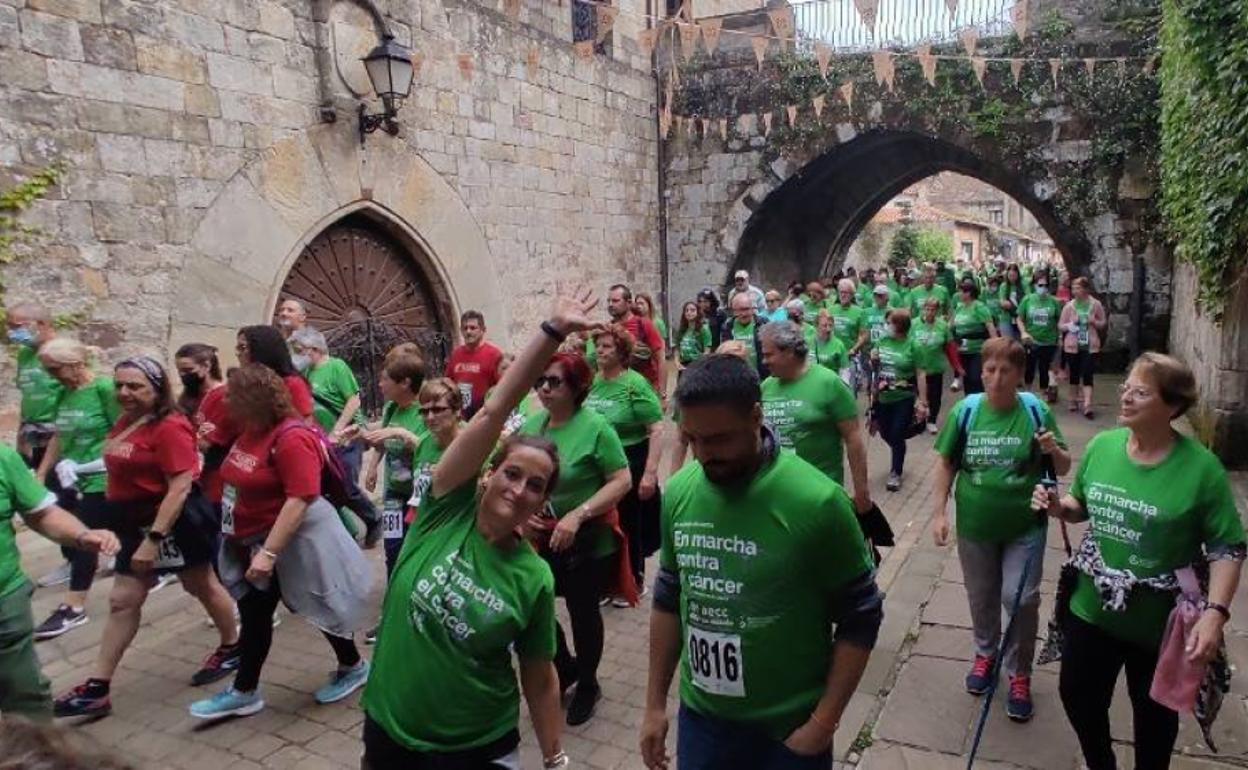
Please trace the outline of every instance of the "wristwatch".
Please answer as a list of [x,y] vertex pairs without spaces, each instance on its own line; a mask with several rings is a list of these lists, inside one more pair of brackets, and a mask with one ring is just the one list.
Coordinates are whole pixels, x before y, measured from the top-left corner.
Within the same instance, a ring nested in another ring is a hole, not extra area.
[[146,539],[154,543],[159,544],[163,542],[167,537],[167,533],[158,531],[153,529],[148,531],[146,534]]
[[1230,612],[1229,608],[1222,604],[1209,601],[1205,601],[1203,609],[1208,610],[1214,610],[1223,616],[1225,620],[1230,621]]

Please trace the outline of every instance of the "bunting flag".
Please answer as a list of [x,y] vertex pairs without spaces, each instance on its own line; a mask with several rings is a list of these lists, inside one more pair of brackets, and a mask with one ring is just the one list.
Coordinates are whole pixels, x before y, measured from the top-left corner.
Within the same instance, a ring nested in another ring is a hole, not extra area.
[[701,27],[703,41],[708,55],[713,55],[717,47],[719,40],[722,27],[722,18],[715,17],[707,19],[699,23]]
[[945,4],[948,10],[951,17],[956,17],[958,5],[958,0],[945,0]]
[[1018,0],[1012,9],[1012,19],[1015,31],[1020,41],[1025,40],[1029,26],[1029,21],[1028,0]]
[[875,77],[878,84],[886,85],[890,92],[894,89],[895,65],[892,52],[882,50],[871,52],[872,60]]
[[854,0],[854,5],[858,12],[863,24],[870,32],[874,37],[878,10],[879,0]]
[[648,56],[654,51],[659,33],[658,27],[639,30],[636,38],[639,50],[643,55]]
[[726,118],[721,118],[719,121],[719,132],[722,140],[726,141],[728,137],[728,131],[727,124],[728,122]]
[[936,57],[931,52],[931,44],[925,44],[918,47],[916,54],[923,75],[930,85],[935,85],[935,80],[937,61]]
[[786,112],[789,126],[794,127],[796,122],[798,107],[795,105],[786,105]]
[[513,21],[517,20],[520,14],[521,6],[521,0],[503,0],[503,5],[504,13]]
[[764,136],[769,136],[771,132],[773,120],[773,113],[769,111],[763,114]]
[[573,46],[575,54],[578,58],[585,60],[592,59],[594,55],[594,51],[595,45],[594,41],[589,40],[577,41]]
[[1085,68],[1089,78],[1093,78],[1095,75],[1095,69],[1097,61],[1095,58],[1085,58],[1084,61]]
[[1125,57],[1120,57],[1116,59],[1117,72],[1119,79],[1125,78],[1127,61]]
[[757,61],[759,70],[761,71],[769,43],[769,39],[761,36],[756,36],[751,39],[752,45]]
[[754,130],[756,117],[753,113],[739,115],[736,122],[738,135],[749,136],[756,132]]
[[966,52],[969,57],[975,56],[978,39],[978,30],[974,27],[968,27],[959,32],[959,37]]
[[681,51],[683,56],[686,61],[690,60],[696,52],[697,42],[700,32],[700,28],[697,24],[681,22],[677,24],[681,45]]
[[530,81],[535,80],[539,71],[540,63],[541,49],[536,45],[529,48],[526,55],[526,73]]
[[609,5],[597,5],[598,23],[597,42],[602,43],[611,31],[619,11],[617,7]]
[[840,93],[848,108],[852,111],[852,102],[854,91],[854,83],[851,79],[840,86]]
[[814,49],[816,59],[822,77],[826,80],[830,61],[832,53],[832,49],[827,44],[821,43],[816,43]]
[[769,17],[776,36],[782,40],[787,40],[793,38],[794,26],[793,8],[786,3],[784,6],[772,9],[767,11]]
[[462,77],[469,79],[473,78],[474,66],[474,59],[472,53],[459,53],[457,56],[457,65]]
[[1058,78],[1062,68],[1063,62],[1060,58],[1050,58],[1049,63],[1053,85],[1055,90],[1059,87],[1058,82]]
[[984,87],[984,79],[987,61],[984,57],[977,56],[973,56],[970,60],[972,69],[981,87]]
[[1010,69],[1013,76],[1014,83],[1016,86],[1019,84],[1024,63],[1023,59],[1014,58],[1010,60]]
[[812,106],[817,120],[820,118],[825,105],[825,96],[821,94],[812,98]]

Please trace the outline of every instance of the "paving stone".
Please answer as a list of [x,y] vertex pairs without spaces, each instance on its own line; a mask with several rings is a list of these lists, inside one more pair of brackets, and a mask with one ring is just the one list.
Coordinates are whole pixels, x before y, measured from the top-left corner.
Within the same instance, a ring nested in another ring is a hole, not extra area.
[[955,754],[962,751],[966,734],[977,702],[963,690],[964,666],[959,662],[913,655],[899,673],[898,680],[889,697],[876,728],[877,735],[887,741],[927,747],[942,752]]

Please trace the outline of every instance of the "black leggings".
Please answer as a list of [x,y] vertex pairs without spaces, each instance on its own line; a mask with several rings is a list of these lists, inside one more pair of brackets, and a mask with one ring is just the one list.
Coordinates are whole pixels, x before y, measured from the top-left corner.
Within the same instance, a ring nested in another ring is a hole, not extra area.
[[959,352],[959,354],[964,371],[963,385],[965,394],[983,393],[984,389],[982,378],[982,355],[978,353]]
[[1050,368],[1057,350],[1056,345],[1034,345],[1028,346],[1027,353],[1025,375],[1025,384],[1030,387],[1035,380],[1038,373],[1040,387],[1046,390],[1050,384]]
[[555,571],[556,594],[564,598],[569,617],[576,654],[574,662],[562,625],[557,623],[557,648],[555,662],[558,671],[569,672],[575,667],[578,682],[593,685],[597,684],[597,671],[602,656],[604,641],[604,629],[599,599],[605,589],[607,576],[615,561],[615,555],[594,559],[587,559],[571,569],[560,569]]
[[639,589],[644,585],[645,560],[659,548],[659,517],[661,505],[661,494],[657,487],[653,495],[647,500],[641,500],[638,491],[650,450],[650,443],[647,439],[637,444],[625,448],[630,470],[632,485],[629,491],[618,503],[621,527],[628,540],[630,566]]
[[[234,682],[234,688],[241,692],[252,692],[258,686],[262,667],[270,650],[273,636],[272,619],[281,596],[275,575],[270,588],[264,591],[251,587],[238,603],[241,622],[240,641],[240,663]],[[334,651],[340,666],[346,668],[356,665],[360,660],[360,655],[352,639],[336,636],[322,632]]]
[[928,424],[935,425],[942,406],[943,394],[943,372],[925,374],[926,384],[926,390],[929,409],[927,420]]
[[891,449],[891,472],[899,475],[903,472],[906,453],[907,434],[914,421],[915,398],[911,396],[900,401],[889,403],[878,402],[874,408],[879,434]]
[[1109,712],[1120,670],[1125,666],[1128,690],[1133,710],[1135,770],[1167,770],[1180,726],[1178,714],[1152,700],[1149,694],[1159,652],[1122,641],[1070,614],[1067,619],[1060,674],[1060,694],[1068,719],[1078,738],[1089,770],[1115,770],[1116,762],[1111,741]]
[[[69,590],[75,592],[86,592],[91,588],[98,565],[99,558],[97,553],[62,546],[62,553],[71,565],[71,573]],[[84,493],[75,501],[72,513],[90,529],[105,528],[114,523],[110,514],[112,508],[105,498],[105,493]],[[71,496],[75,493],[70,491],[64,496]]]

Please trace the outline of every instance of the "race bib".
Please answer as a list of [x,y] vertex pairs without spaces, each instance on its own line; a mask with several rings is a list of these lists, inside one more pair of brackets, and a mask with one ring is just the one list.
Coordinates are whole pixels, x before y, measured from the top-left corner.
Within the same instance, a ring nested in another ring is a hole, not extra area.
[[231,485],[226,484],[223,488],[221,504],[222,517],[221,520],[221,533],[228,535],[233,535],[235,531],[234,514],[234,510],[237,494],[235,488]]
[[885,336],[885,328],[882,326],[873,325],[870,330],[870,338],[873,343],[877,342]]
[[1090,345],[1090,341],[1089,328],[1087,322],[1081,319],[1079,323],[1079,330],[1077,334],[1077,342],[1079,346],[1086,347]]
[[[185,560],[171,533],[158,543],[156,559],[153,564],[153,569],[177,569],[185,566]],[[149,529],[142,529],[143,537],[147,536]]]
[[472,395],[472,383],[462,382],[458,384],[462,399],[462,403],[466,406],[473,404]]
[[740,635],[714,633],[696,628],[689,628],[687,653],[693,684],[700,689],[713,694],[731,697],[745,697],[744,672]]
[[383,528],[383,538],[388,539],[401,539],[403,535],[403,523],[404,513],[401,501],[388,499],[383,502],[382,520]]

